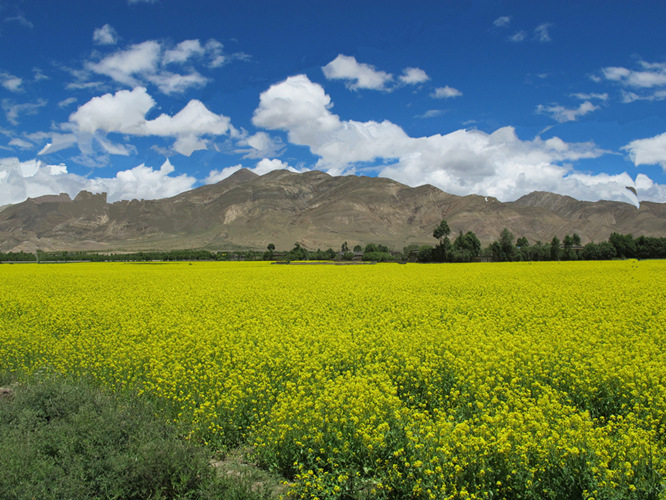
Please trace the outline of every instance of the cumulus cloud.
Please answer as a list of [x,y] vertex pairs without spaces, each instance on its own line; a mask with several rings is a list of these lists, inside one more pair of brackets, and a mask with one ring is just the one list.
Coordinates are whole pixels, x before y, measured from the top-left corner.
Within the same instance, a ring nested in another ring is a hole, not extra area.
[[124,90],[91,99],[70,116],[70,120],[80,132],[94,134],[98,131],[139,136],[175,137],[174,150],[179,153],[188,156],[194,151],[207,148],[208,144],[206,137],[225,135],[232,130],[229,117],[212,113],[201,101],[191,100],[183,109],[173,116],[163,114],[152,120],[146,120],[146,113],[155,106],[155,102],[144,87],[138,87],[130,91]]
[[9,204],[19,203],[30,197],[32,198],[49,194],[67,193],[72,198],[82,190],[86,190],[97,193],[106,192],[110,202],[121,200],[138,199],[157,199],[172,196],[193,188],[197,180],[184,174],[173,176],[174,167],[167,159],[159,169],[153,169],[142,164],[131,169],[118,172],[115,177],[107,178],[98,177],[91,179],[68,172],[65,164],[53,165],[37,160],[22,162],[15,158],[0,158],[0,199]]
[[157,72],[161,54],[161,47],[159,43],[155,41],[147,41],[142,43],[130,46],[128,49],[122,50],[110,55],[95,63],[89,63],[88,68],[94,72],[107,76],[119,83],[130,86],[137,86],[141,83],[138,77],[145,75],[153,75]]
[[603,76],[608,80],[618,82],[628,87],[637,88],[650,88],[666,86],[666,63],[650,63],[643,61],[639,62],[640,70],[632,70],[622,67],[607,67],[602,69]]
[[393,75],[376,69],[372,66],[364,63],[360,63],[353,57],[340,54],[332,61],[322,67],[324,74],[327,79],[339,79],[346,80],[347,87],[352,90],[362,89],[387,90],[387,84],[393,80]]
[[537,113],[550,115],[555,120],[559,123],[563,123],[577,120],[578,118],[598,109],[600,108],[589,101],[585,101],[578,106],[578,108],[569,109],[559,105],[552,105],[548,106],[542,105],[537,106]]
[[[181,94],[190,89],[205,86],[209,79],[193,68],[191,63],[197,60],[210,68],[221,67],[228,59],[223,52],[223,45],[216,40],[212,39],[203,44],[196,39],[182,41],[174,47],[170,47],[164,42],[150,40],[118,50],[96,61],[88,61],[83,70],[72,70],[78,81],[69,84],[70,89],[94,85],[89,81],[91,74],[103,75],[120,84],[130,87],[145,86],[149,84],[155,85],[160,92],[168,95]],[[105,33],[96,31],[96,35],[101,41]],[[239,59],[241,55],[233,55],[230,59]],[[183,65],[188,65],[184,72]]]
[[123,199],[158,199],[173,196],[193,188],[196,182],[195,178],[185,174],[170,176],[176,170],[167,158],[159,170],[154,169],[143,164],[128,170],[120,171],[112,178],[96,178],[88,181],[87,189],[93,192],[108,192],[108,201],[112,202]]
[[95,29],[93,33],[93,42],[100,45],[115,45],[118,40],[118,36],[114,28],[109,25],[110,24],[106,24],[100,28]]
[[48,194],[57,194],[64,192],[75,196],[85,185],[85,179],[77,175],[67,174],[65,165],[49,165],[37,160],[22,162],[17,158],[0,158],[0,198],[4,203],[11,204],[22,202],[29,197],[36,197]]
[[634,140],[621,149],[628,151],[631,160],[635,166],[644,165],[654,165],[659,164],[666,171],[666,132],[651,138]]
[[455,88],[448,86],[443,87],[435,88],[435,90],[431,95],[431,97],[440,99],[444,99],[449,98],[458,97],[463,95],[461,91]]
[[6,72],[0,72],[0,83],[3,87],[11,92],[17,93],[23,91],[22,87],[23,81],[22,79],[11,74]]
[[184,63],[189,59],[193,57],[200,57],[205,54],[205,50],[199,42],[199,40],[186,40],[178,44],[175,48],[164,52],[163,61],[164,64],[178,63],[180,64]]
[[409,67],[403,70],[403,74],[399,76],[399,80],[404,84],[411,85],[419,84],[429,80],[429,77],[425,71],[419,68]]
[[264,132],[258,132],[255,134],[240,138],[236,143],[237,148],[234,152],[239,153],[244,153],[244,158],[263,158],[277,155],[284,147],[284,145],[280,139],[271,137],[270,135]]
[[[666,63],[651,63],[641,60],[638,64],[638,69],[631,69],[623,67],[606,67],[601,70],[602,78],[608,81],[615,82],[630,90],[622,90],[622,101],[628,103],[640,100],[656,101],[666,99]],[[600,82],[601,78],[595,75],[592,79]]]
[[370,122],[345,121],[333,113],[331,99],[320,85],[312,82],[304,75],[297,75],[272,86],[261,94],[259,103],[252,120],[257,127],[286,131],[290,143],[307,146],[319,159],[315,167],[333,174],[363,172],[366,168],[412,186],[430,183],[450,193],[462,195],[473,193],[494,196],[502,200],[511,200],[535,190],[551,191],[586,200],[613,199],[632,202],[625,187],[634,183],[626,174],[616,176],[583,174],[572,169],[571,163],[579,160],[596,158],[606,153],[592,143],[568,143],[558,138],[521,140],[512,127],[503,127],[492,133],[475,130],[459,130],[448,134],[414,138],[409,136],[398,126],[390,122]]

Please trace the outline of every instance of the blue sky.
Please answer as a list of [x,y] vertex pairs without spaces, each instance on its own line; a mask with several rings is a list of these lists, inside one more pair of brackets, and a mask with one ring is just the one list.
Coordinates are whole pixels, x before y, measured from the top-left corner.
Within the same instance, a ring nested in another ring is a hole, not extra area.
[[281,167],[300,172],[316,168],[334,175],[385,176],[412,186],[430,183],[454,195],[479,194],[509,201],[535,190],[556,192],[584,200],[612,199],[635,204],[647,200],[666,203],[666,3],[655,1],[417,1],[254,1],[238,2],[163,0],[2,0],[0,10],[0,206],[49,193],[107,192],[109,200],[164,197],[223,179],[243,166],[261,174]]

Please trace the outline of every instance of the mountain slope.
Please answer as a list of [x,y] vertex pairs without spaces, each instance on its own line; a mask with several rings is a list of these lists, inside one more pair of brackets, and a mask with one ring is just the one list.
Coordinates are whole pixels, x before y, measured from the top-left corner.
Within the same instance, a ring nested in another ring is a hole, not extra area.
[[613,232],[666,236],[666,205],[646,202],[638,209],[626,203],[603,201],[592,203],[550,193],[532,193],[514,202],[503,203],[491,197],[450,195],[430,185],[412,188],[389,179],[352,176],[336,177],[317,171],[298,174],[286,171],[273,171],[261,177],[243,168],[218,184],[203,186],[168,199],[121,201],[109,204],[105,194],[80,193],[73,200],[65,194],[41,197],[5,207],[0,213],[0,251],[35,250],[112,250],[116,251],[187,248],[231,249],[246,248],[263,249],[271,242],[281,249],[291,248],[296,241],[309,248],[338,248],[345,240],[351,245],[372,242],[386,244],[398,249],[410,243],[434,244],[432,231],[444,217],[454,233],[472,230],[485,244],[494,241],[505,226],[516,235],[543,242],[577,232],[583,242],[605,240]]

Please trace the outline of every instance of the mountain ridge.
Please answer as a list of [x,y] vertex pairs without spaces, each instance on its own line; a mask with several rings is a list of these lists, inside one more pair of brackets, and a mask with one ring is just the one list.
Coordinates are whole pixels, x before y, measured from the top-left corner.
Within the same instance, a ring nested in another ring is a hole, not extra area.
[[639,209],[627,203],[609,201],[587,202],[552,193],[532,192],[512,202],[501,202],[495,198],[476,195],[459,196],[446,193],[431,185],[410,187],[387,178],[352,176],[334,176],[318,171],[296,173],[285,170],[276,170],[260,176],[242,168],[222,181],[158,200],[125,200],[108,203],[106,193],[94,194],[83,190],[73,200],[66,194],[44,196],[4,207],[0,212],[0,251],[71,250],[124,251],[204,248],[213,250],[265,249],[268,242],[287,250],[297,241],[309,249],[339,248],[345,240],[351,245],[375,242],[399,249],[408,244],[435,244],[431,231],[445,218],[454,233],[473,231],[485,245],[496,239],[504,227],[529,240],[547,242],[555,236],[578,233],[583,242],[606,240],[612,232],[651,236],[666,236],[666,204],[643,202]]

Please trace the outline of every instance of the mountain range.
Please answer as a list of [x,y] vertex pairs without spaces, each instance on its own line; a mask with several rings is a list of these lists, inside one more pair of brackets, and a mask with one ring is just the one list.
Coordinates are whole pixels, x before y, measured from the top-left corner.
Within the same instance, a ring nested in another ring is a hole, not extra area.
[[494,198],[475,195],[455,196],[430,185],[410,187],[389,179],[357,176],[331,176],[318,170],[301,173],[278,170],[259,176],[245,168],[216,184],[206,185],[166,199],[107,202],[107,195],[82,191],[73,200],[66,194],[43,196],[0,208],[0,251],[70,250],[125,251],[201,248],[212,250],[264,249],[271,242],[279,249],[288,250],[297,242],[309,249],[339,248],[345,240],[350,246],[372,242],[400,250],[408,244],[436,244],[431,232],[446,218],[454,236],[460,231],[473,231],[484,245],[494,241],[505,226],[517,237],[524,236],[531,242],[550,242],[554,235],[561,239],[567,234],[578,233],[583,243],[605,241],[612,232],[650,236],[666,236],[666,204],[643,202],[639,208],[627,203],[608,201],[587,202],[548,192],[533,192],[512,202],[501,202]]

